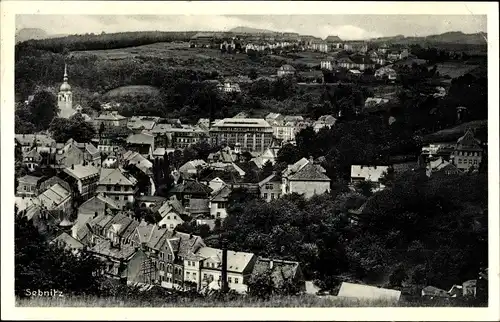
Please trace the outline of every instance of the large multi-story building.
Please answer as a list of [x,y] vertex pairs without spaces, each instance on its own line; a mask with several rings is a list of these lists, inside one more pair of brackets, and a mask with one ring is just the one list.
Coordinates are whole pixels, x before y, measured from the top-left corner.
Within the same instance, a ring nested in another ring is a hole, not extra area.
[[119,207],[124,208],[129,203],[133,203],[138,190],[137,185],[137,180],[121,168],[112,169],[102,168],[100,174],[97,190],[98,193],[101,193],[115,202]]
[[458,139],[455,149],[452,155],[453,164],[460,170],[466,171],[473,167],[476,169],[478,169],[482,159],[482,149],[477,139],[475,139],[474,135],[469,128],[464,135]]
[[262,152],[271,145],[273,137],[273,129],[268,122],[263,119],[248,118],[242,119],[230,118],[226,118],[215,123],[212,127],[210,133],[215,143],[220,144],[224,142],[230,145],[240,144],[242,151],[257,151]]

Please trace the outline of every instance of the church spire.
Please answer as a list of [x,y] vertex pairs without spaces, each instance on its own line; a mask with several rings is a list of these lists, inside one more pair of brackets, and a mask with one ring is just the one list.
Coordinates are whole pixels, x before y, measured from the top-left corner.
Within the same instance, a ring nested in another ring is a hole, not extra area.
[[65,83],[68,82],[67,66],[66,62],[65,64],[64,67],[64,76],[63,80]]

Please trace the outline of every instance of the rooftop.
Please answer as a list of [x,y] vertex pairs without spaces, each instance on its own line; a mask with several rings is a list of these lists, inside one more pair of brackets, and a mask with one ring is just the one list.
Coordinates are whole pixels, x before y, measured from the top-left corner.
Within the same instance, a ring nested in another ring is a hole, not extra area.
[[95,175],[98,175],[99,171],[97,168],[91,165],[86,165],[76,164],[69,168],[65,168],[63,171],[69,175],[77,179],[78,180],[84,179]]

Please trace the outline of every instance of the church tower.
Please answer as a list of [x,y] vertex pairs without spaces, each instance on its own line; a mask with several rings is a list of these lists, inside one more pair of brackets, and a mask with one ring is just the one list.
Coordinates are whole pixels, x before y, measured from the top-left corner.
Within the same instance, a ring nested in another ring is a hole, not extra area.
[[73,110],[72,101],[72,94],[71,87],[68,83],[68,79],[67,68],[66,63],[65,65],[63,83],[60,87],[60,90],[58,94],[58,106],[60,110],[59,117],[68,118],[76,112]]

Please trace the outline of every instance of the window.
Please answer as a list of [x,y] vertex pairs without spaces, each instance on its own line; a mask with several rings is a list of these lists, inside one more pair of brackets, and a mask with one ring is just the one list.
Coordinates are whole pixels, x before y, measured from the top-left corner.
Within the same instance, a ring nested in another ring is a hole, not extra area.
[[203,279],[206,280],[207,278],[207,274],[204,273],[203,275]]
[[221,213],[219,212],[217,212],[216,215],[217,218],[220,218]]
[[264,199],[267,199],[268,194],[266,193],[264,193]]
[[228,277],[228,283],[232,283],[232,278],[230,277]]
[[225,209],[225,203],[219,203],[219,208],[221,209]]
[[274,193],[271,193],[271,200],[274,200],[275,198]]
[[173,219],[177,219],[177,215],[176,217],[174,214]]
[[478,164],[478,160],[474,160],[474,165],[477,165]]
[[273,189],[273,185],[271,184],[266,184],[265,187],[265,189],[272,190]]
[[186,272],[186,277],[189,279],[191,275],[190,272]]
[[117,185],[114,187],[114,191],[120,191],[120,187],[121,186]]
[[170,218],[170,216],[167,216],[168,221]]
[[194,271],[193,273],[192,276],[193,274],[193,279],[196,279],[197,275]]
[[115,200],[119,200],[119,196],[115,196]]
[[474,160],[469,160],[469,165],[472,165],[473,161]]
[[237,278],[235,278],[234,283],[237,284],[239,283],[239,279]]

